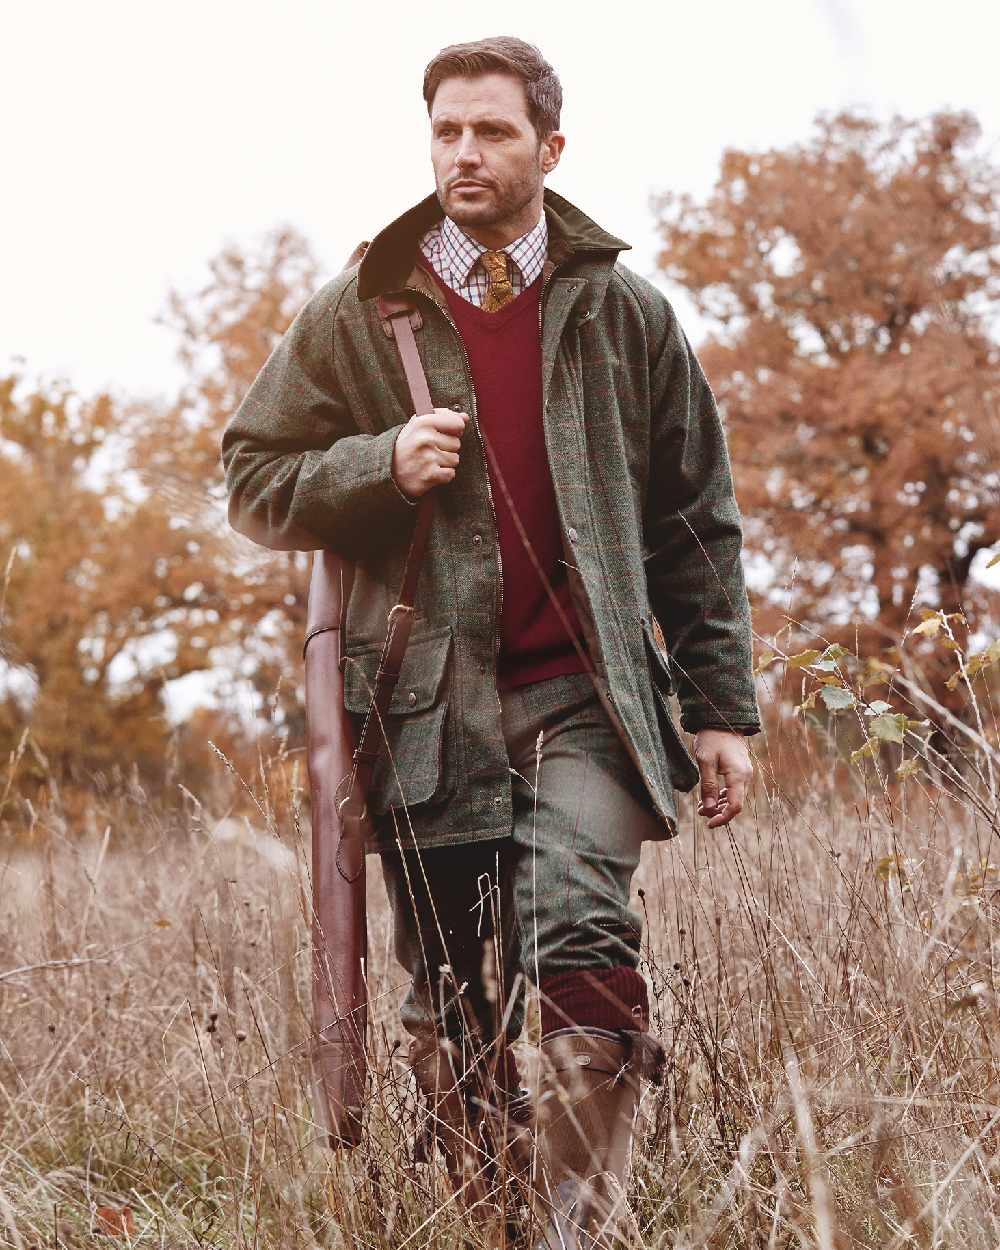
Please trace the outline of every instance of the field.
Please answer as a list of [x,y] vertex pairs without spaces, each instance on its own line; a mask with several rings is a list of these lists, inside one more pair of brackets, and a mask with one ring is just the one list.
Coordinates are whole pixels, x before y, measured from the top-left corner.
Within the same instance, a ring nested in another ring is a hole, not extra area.
[[[0,87],[13,83],[9,159],[28,195],[9,195],[5,274],[7,362],[0,370],[0,1247],[18,1250],[502,1250],[490,1212],[462,1215],[440,1160],[421,1160],[422,1123],[397,1010],[405,991],[377,862],[369,860],[369,1093],[362,1144],[331,1153],[312,1104],[310,824],[302,666],[313,547],[358,564],[355,593],[374,595],[342,628],[352,654],[367,648],[402,579],[407,485],[444,494],[414,606],[426,625],[454,625],[453,657],[473,672],[473,628],[511,639],[524,595],[568,587],[593,616],[596,668],[612,670],[655,617],[688,714],[755,719],[743,694],[742,558],[764,732],[751,741],[756,773],[744,812],[730,828],[707,831],[694,794],[679,796],[680,837],[647,847],[634,883],[655,1032],[669,1054],[664,1083],[644,1088],[627,1188],[627,1247],[649,1250],[1000,1250],[1000,802],[1000,107],[996,2],[947,8],[825,0],[757,9],[731,4],[615,8],[616,48],[598,23],[518,0],[504,9],[550,47],[442,63],[423,77],[439,206],[494,254],[501,241],[537,300],[542,389],[509,390],[519,421],[535,406],[543,437],[508,460],[510,414],[444,314],[404,273],[431,221],[427,203],[385,225],[416,189],[407,118],[421,124],[419,52],[462,37],[447,4],[379,16],[349,4],[282,5],[280,22],[246,20],[246,6],[199,5],[196,40],[159,21],[154,56],[135,37],[136,6],[61,7],[57,40],[45,5],[21,4]],[[433,418],[377,325],[377,301],[400,281],[415,296]],[[432,99],[442,80],[455,100],[494,97],[496,118],[469,111],[454,146]],[[560,182],[562,65],[573,133],[567,135],[574,203],[542,191],[542,164]],[[531,1000],[518,1058],[537,1085],[540,1012]],[[432,431],[471,413],[457,468]],[[457,193],[446,161],[481,161],[481,190]],[[358,274],[330,282],[360,238],[377,240]],[[532,528],[545,512],[569,544],[557,554]]]
[[[643,968],[654,991],[654,1027],[670,1053],[667,1083],[646,1091],[629,1190],[632,1245],[651,1247],[954,1247],[993,1250],[1000,1244],[998,1035],[994,971],[1000,868],[990,829],[986,740],[954,776],[931,761],[905,781],[889,784],[887,758],[851,763],[829,734],[796,718],[762,738],[752,803],[733,828],[707,834],[684,797],[681,838],[648,848],[635,885],[648,920]],[[495,1244],[486,1225],[462,1226],[441,1167],[413,1164],[414,1097],[398,1050],[403,1039],[394,1013],[404,978],[392,959],[387,913],[375,862],[369,860],[373,1086],[370,1130],[358,1151],[337,1155],[322,1148],[311,1115],[308,1082],[308,829],[296,758],[281,757],[229,793],[229,814],[189,797],[169,815],[135,785],[70,817],[54,791],[24,833],[6,844],[0,869],[0,1096],[0,1241],[20,1248],[125,1244],[164,1247],[477,1247]],[[521,1045],[529,1071],[535,1038],[529,1028]]]

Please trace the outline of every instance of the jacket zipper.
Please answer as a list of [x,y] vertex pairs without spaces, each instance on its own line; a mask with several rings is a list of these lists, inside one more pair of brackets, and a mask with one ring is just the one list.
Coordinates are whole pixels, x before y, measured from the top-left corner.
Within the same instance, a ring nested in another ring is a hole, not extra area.
[[[539,340],[541,345],[543,341],[543,303],[546,289],[558,266],[555,266],[548,276],[543,280],[543,284],[539,294],[538,313]],[[543,409],[544,407],[544,395],[543,397]]]

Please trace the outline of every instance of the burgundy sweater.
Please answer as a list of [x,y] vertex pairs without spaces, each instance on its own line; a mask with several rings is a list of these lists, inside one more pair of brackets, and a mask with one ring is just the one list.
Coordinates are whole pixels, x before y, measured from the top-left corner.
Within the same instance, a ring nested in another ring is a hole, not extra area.
[[[502,310],[488,313],[453,291],[427,266],[444,294],[468,354],[475,391],[478,422],[538,562],[545,572],[565,615],[583,643],[571,597],[563,557],[559,520],[542,425],[542,359],[539,323],[540,277]],[[496,513],[502,568],[503,595],[497,681],[499,689],[508,689],[560,675],[585,671],[584,667],[516,527],[510,506],[488,453],[487,465]]]

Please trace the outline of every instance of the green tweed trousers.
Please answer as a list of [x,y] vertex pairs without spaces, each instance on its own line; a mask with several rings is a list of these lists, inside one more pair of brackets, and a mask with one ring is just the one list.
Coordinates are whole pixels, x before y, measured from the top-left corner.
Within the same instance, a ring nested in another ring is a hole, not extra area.
[[502,724],[513,785],[513,826],[507,838],[446,847],[382,852],[383,872],[393,915],[395,955],[413,981],[401,1011],[404,1028],[416,1037],[432,1029],[455,1039],[472,1026],[486,1037],[515,1039],[522,1029],[526,983],[571,970],[638,965],[642,917],[629,906],[630,885],[644,841],[662,832],[641,777],[606,714],[588,674],[569,674],[501,692]]

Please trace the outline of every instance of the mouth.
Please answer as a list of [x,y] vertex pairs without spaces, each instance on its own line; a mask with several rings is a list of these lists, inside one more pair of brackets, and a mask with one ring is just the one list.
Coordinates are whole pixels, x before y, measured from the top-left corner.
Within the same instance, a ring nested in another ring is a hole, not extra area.
[[462,190],[487,189],[485,184],[466,181],[460,181],[452,184],[451,190]]

